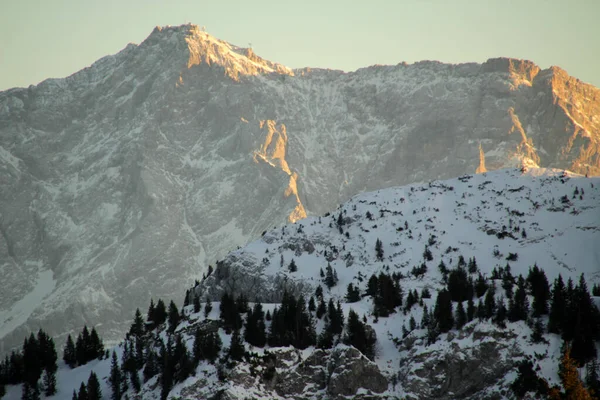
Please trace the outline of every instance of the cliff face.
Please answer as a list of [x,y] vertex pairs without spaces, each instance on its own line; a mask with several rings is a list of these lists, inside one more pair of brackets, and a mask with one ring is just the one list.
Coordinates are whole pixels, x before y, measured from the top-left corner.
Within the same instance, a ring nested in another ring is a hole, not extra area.
[[0,275],[4,278],[0,290],[0,337],[4,337],[5,349],[20,344],[25,333],[42,325],[55,335],[63,335],[86,324],[96,324],[106,338],[119,338],[136,307],[146,307],[150,297],[171,298],[225,253],[275,225],[328,211],[358,192],[414,182],[453,177],[460,174],[524,164],[569,169],[583,174],[600,175],[600,91],[571,77],[557,67],[542,71],[531,62],[497,58],[482,64],[449,65],[436,62],[369,67],[350,73],[328,70],[292,69],[263,59],[251,52],[214,38],[192,25],[178,27],[158,28],[140,45],[132,45],[65,79],[51,79],[25,89],[16,88],[0,93]]

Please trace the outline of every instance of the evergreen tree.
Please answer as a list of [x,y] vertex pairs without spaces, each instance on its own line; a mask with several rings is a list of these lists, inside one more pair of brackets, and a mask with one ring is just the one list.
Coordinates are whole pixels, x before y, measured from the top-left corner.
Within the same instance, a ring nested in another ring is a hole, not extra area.
[[356,288],[352,283],[349,283],[347,288],[346,301],[349,303],[354,303],[359,301],[360,299],[360,292],[357,286]]
[[591,360],[596,358],[597,352],[594,340],[600,338],[600,316],[596,308],[588,291],[587,284],[582,273],[580,277],[579,283],[575,291],[570,309],[570,315],[574,317],[574,330],[571,348],[571,356],[577,363],[580,367]]
[[45,396],[51,396],[55,394],[57,390],[56,387],[56,372],[58,368],[57,363],[57,355],[53,339],[48,336],[45,332],[40,329],[38,333],[38,356],[41,362],[44,373],[43,378]]
[[455,319],[457,329],[461,329],[467,322],[467,315],[462,302],[458,302]]
[[548,326],[548,332],[558,334],[562,333],[562,327],[566,314],[566,292],[563,280],[560,274],[557,279],[555,279],[553,287]]
[[73,368],[76,366],[77,362],[75,350],[75,345],[73,341],[72,337],[69,333],[66,343],[63,355],[63,359],[66,364],[71,368]]
[[179,323],[179,318],[180,318],[178,309],[174,302],[173,303],[172,299],[169,305],[168,318],[168,332],[173,333]]
[[383,261],[384,253],[382,241],[378,238],[377,237],[375,247],[376,257],[378,261]]
[[162,372],[160,381],[161,385],[161,400],[166,400],[171,389],[173,385],[174,366],[173,359],[172,336],[169,336],[167,340],[167,346],[161,346],[161,351],[160,358],[162,362]]
[[84,382],[81,382],[80,389],[79,387],[78,397],[77,395],[78,400],[89,400],[88,392],[86,388],[86,386]]
[[474,274],[478,272],[478,268],[477,263],[475,257],[473,257],[469,259],[468,267],[468,271],[470,274]]
[[84,365],[87,361],[87,356],[85,350],[85,344],[81,333],[80,333],[77,338],[75,348],[76,361],[79,366]]
[[540,343],[545,341],[544,336],[543,338],[544,328],[542,321],[538,318],[535,322],[533,328],[531,336],[531,340],[535,343]]
[[[181,336],[182,335],[178,335],[176,341],[173,359],[175,364],[174,373],[174,380],[177,382],[182,382],[186,379],[192,374],[193,370],[193,364],[186,346]],[[138,383],[138,389],[135,391],[139,391],[139,380]]]
[[143,371],[144,382],[146,382],[153,377],[158,373],[158,362],[156,353],[150,347],[146,352],[146,360]]
[[101,359],[104,354],[104,347],[103,343],[94,327],[93,327],[89,336],[88,355],[89,359],[86,361],[90,361],[94,359]]
[[220,311],[220,318],[223,322],[223,326],[226,332],[229,333],[233,330],[241,328],[242,324],[242,320],[235,302],[232,296],[231,296],[226,292],[221,296]]
[[484,307],[485,311],[484,316],[485,319],[489,319],[493,317],[494,316],[496,312],[495,291],[495,286],[491,285],[488,289],[485,296],[484,303]]
[[527,320],[529,309],[529,304],[526,291],[525,285],[525,281],[522,276],[519,276],[517,287],[514,297],[509,304],[508,319],[512,322],[523,320]]
[[466,270],[460,267],[459,268],[451,270],[448,275],[447,287],[451,297],[452,301],[460,302],[468,300],[469,297],[472,297],[472,291],[474,291],[470,287],[468,276]]
[[507,316],[508,311],[507,310],[505,306],[503,301],[500,301],[500,304],[498,305],[494,321],[499,327],[504,329],[506,327],[506,323],[505,323]]
[[378,291],[379,285],[377,276],[373,274],[368,281],[366,294],[370,296],[376,296]]
[[235,329],[231,337],[231,342],[230,347],[228,351],[228,356],[233,360],[237,361],[241,361],[243,356],[245,352],[244,344],[240,334],[239,329]]
[[317,308],[316,315],[318,319],[320,319],[324,316],[327,311],[326,305],[323,299],[322,297]]
[[87,386],[87,392],[88,400],[102,400],[102,394],[99,381],[94,371],[91,371],[88,379]]
[[195,295],[193,301],[194,313],[196,313],[200,312],[201,306],[200,300],[199,296]]
[[600,398],[600,377],[598,367],[598,362],[596,358],[595,358],[588,362],[586,366],[586,370],[585,383],[587,388],[591,395],[596,398]]
[[146,320],[148,321],[149,325],[147,326],[152,327],[157,324],[156,323],[155,318],[156,318],[155,313],[155,305],[153,299],[151,299],[151,300],[148,311]]
[[288,266],[288,271],[292,273],[297,272],[298,269],[296,264],[293,258],[292,259],[289,265]]
[[122,395],[122,383],[123,379],[116,352],[113,349],[112,356],[111,368],[110,372],[109,381],[112,391],[111,400],[120,400]]
[[76,390],[74,389],[73,391],[72,400],[78,400],[78,395]]
[[40,351],[38,342],[35,336],[31,333],[28,339],[25,339],[23,347],[23,364],[24,378],[23,395],[28,395],[27,400],[32,399],[39,399],[39,393],[38,382],[41,376],[43,368],[42,361],[39,356]]
[[476,312],[475,306],[473,301],[472,298],[469,298],[467,302],[467,322],[471,322],[474,319]]
[[484,277],[480,272],[477,279],[477,280],[475,284],[475,293],[478,298],[482,297],[488,289],[488,285]]
[[374,351],[376,339],[373,333],[372,335],[368,334],[364,323],[360,321],[359,316],[351,308],[348,317],[348,322],[346,328],[346,333],[344,337],[344,343],[353,346],[364,354],[370,359],[374,359]]
[[212,303],[209,298],[208,295],[206,298],[204,310],[204,315],[205,319],[208,319],[208,317],[210,314],[212,310]]
[[244,336],[246,341],[250,344],[257,347],[264,347],[266,343],[266,326],[264,320],[264,314],[261,303],[255,303],[252,310],[248,314],[246,321],[245,332]]
[[311,296],[309,300],[308,309],[311,313],[316,311],[316,304],[313,296]]
[[162,299],[159,299],[154,310],[154,317],[153,321],[155,326],[161,325],[162,324],[166,321],[167,315],[166,306]]
[[443,289],[438,294],[434,310],[434,317],[439,329],[439,333],[445,333],[452,329],[454,323],[454,319],[452,307],[452,303],[450,294],[447,290]]
[[135,313],[134,320],[130,328],[129,333],[134,336],[139,337],[143,336],[144,332],[144,321],[140,311],[138,307]]
[[326,286],[330,289],[337,284],[337,275],[334,271],[329,262],[326,268],[326,272],[324,282]]
[[548,314],[548,301],[550,297],[550,290],[547,278],[544,271],[539,268],[536,263],[532,269],[531,267],[527,278],[527,282],[530,288],[532,296],[534,297],[532,305],[533,315],[535,317]]

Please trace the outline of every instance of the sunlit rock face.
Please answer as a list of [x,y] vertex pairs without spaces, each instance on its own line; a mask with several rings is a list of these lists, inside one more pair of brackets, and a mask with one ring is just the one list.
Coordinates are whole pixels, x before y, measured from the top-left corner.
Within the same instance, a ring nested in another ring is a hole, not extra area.
[[5,351],[21,343],[24,335],[42,326],[60,340],[86,323],[96,326],[106,339],[117,339],[127,327],[136,307],[147,308],[150,297],[171,299],[227,252],[277,225],[327,211],[361,191],[518,165],[564,168],[587,175],[600,175],[600,91],[571,77],[556,67],[544,70],[525,60],[495,59],[479,64],[452,65],[435,62],[368,67],[351,73],[329,70],[292,70],[210,36],[192,24],[178,27],[156,28],[142,44],[129,46],[66,78],[47,80],[36,86],[0,91],[0,333]]

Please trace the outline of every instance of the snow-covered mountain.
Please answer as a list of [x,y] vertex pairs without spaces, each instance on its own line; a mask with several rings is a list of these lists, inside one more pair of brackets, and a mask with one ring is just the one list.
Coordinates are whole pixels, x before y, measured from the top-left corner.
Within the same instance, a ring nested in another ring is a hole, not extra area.
[[588,175],[600,174],[600,91],[571,77],[557,67],[542,70],[528,60],[492,59],[482,64],[451,65],[434,62],[370,67],[351,72],[307,68],[296,70],[262,59],[251,51],[214,38],[194,25],[158,28],[140,45],[129,45],[116,55],[108,56],[65,79],[49,79],[37,85],[0,92],[0,334],[6,350],[21,343],[24,334],[41,326],[62,341],[67,333],[79,331],[84,323],[94,324],[107,340],[120,338],[135,308],[147,305],[150,297],[171,298],[206,270],[207,265],[273,226],[326,212],[359,192],[523,164],[566,169]]
[[[508,386],[515,379],[518,362],[529,356],[535,363],[537,373],[552,385],[559,384],[558,373],[561,340],[559,335],[545,333],[546,342],[532,343],[532,330],[525,321],[510,322],[502,329],[490,321],[474,321],[443,334],[432,344],[427,344],[427,330],[420,327],[425,306],[433,311],[437,295],[445,285],[439,265],[442,260],[449,270],[455,268],[461,256],[466,260],[476,258],[477,270],[492,285],[492,271],[510,266],[513,276],[526,275],[532,266],[539,265],[551,282],[560,274],[565,282],[570,278],[577,282],[583,273],[589,286],[600,282],[600,178],[588,178],[568,172],[548,169],[506,169],[475,175],[465,175],[456,179],[397,187],[357,195],[326,216],[312,217],[265,232],[260,239],[230,253],[218,262],[217,269],[190,292],[205,299],[207,295],[219,301],[223,290],[246,294],[250,301],[262,300],[265,312],[274,310],[285,289],[312,297],[318,285],[324,288],[324,301],[340,299],[346,318],[351,308],[365,318],[377,335],[376,355],[373,362],[343,344],[331,350],[245,347],[254,355],[251,361],[224,368],[228,378],[219,381],[216,365],[201,361],[194,375],[173,387],[169,398],[191,399],[219,397],[229,399],[258,398],[293,399],[350,398],[472,399],[515,398]],[[370,275],[382,273],[403,275],[399,280],[405,303],[388,317],[374,317],[373,297],[366,295]],[[105,358],[71,370],[63,364],[58,373],[59,391],[55,399],[68,399],[93,370],[101,378],[103,394],[108,397],[110,360]],[[191,353],[195,328],[208,326],[202,310],[197,314],[188,306],[175,334],[182,335]],[[130,393],[131,398],[160,399],[160,385],[153,377],[143,387],[138,397]],[[432,294],[403,312],[409,292],[423,293],[425,288]],[[339,280],[331,289],[326,288],[321,272],[331,265]],[[361,299],[349,304],[345,298],[350,283],[360,290]],[[508,303],[500,280],[496,280],[496,302]],[[275,360],[275,378],[265,379],[268,356]],[[20,387],[8,387],[8,399],[19,399]],[[208,320],[219,320],[219,304],[215,301]],[[219,329],[224,349],[230,344],[231,335]],[[162,331],[149,336],[167,341],[167,333]],[[315,318],[318,333],[324,329],[324,320]],[[425,273],[413,273],[413,267],[427,266]],[[378,257],[375,245],[380,239],[383,253]],[[289,267],[293,259],[298,270],[292,272]],[[417,327],[409,328],[411,318],[417,321]],[[546,325],[549,317],[539,319]],[[120,356],[124,348],[117,347]]]

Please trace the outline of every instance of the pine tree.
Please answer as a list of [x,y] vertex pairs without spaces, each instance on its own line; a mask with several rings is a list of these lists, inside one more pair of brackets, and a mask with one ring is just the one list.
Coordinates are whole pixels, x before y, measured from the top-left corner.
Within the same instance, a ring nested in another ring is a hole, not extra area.
[[77,395],[78,400],[89,400],[88,394],[85,383],[83,382],[82,381],[79,389],[78,396]]
[[439,332],[443,333],[447,332],[452,329],[454,323],[454,319],[452,307],[452,303],[450,294],[447,290],[443,289],[438,294],[434,310],[434,317],[436,321],[439,328]]
[[38,382],[41,376],[43,368],[42,361],[39,356],[40,351],[39,348],[39,343],[35,336],[31,333],[28,339],[25,339],[23,347],[23,358],[24,384],[23,393],[29,392],[28,400],[31,399],[39,399],[39,393]]
[[594,357],[586,366],[586,372],[585,383],[587,388],[591,395],[596,398],[600,398],[600,379],[598,367],[598,361]]
[[157,326],[162,324],[166,321],[167,315],[167,313],[165,304],[162,299],[159,299],[154,310],[154,317],[153,321],[156,327]]
[[463,306],[463,302],[458,302],[455,319],[457,329],[461,329],[467,322],[467,315]]
[[144,382],[146,382],[153,377],[158,373],[158,357],[152,348],[148,348],[146,352],[146,360],[143,371]]
[[69,333],[66,343],[63,355],[63,359],[66,364],[71,368],[74,368],[77,363],[76,355],[75,350],[75,345],[73,341],[72,337]]
[[495,292],[495,286],[491,285],[488,289],[485,296],[484,303],[484,307],[485,311],[484,316],[487,320],[491,318],[495,315],[496,311]]
[[228,356],[233,360],[237,361],[241,361],[243,356],[245,352],[244,344],[240,334],[239,329],[235,329],[231,337],[231,342],[230,347],[228,351]]
[[529,310],[529,304],[526,291],[525,285],[525,281],[522,276],[519,276],[517,287],[514,297],[509,304],[508,317],[511,322],[513,322],[527,319]]
[[382,241],[378,238],[377,237],[375,247],[376,257],[378,261],[383,261],[384,253]]
[[195,295],[193,300],[194,312],[195,313],[201,312],[200,311],[201,305],[199,296]]
[[156,322],[155,319],[156,318],[155,311],[155,305],[153,299],[151,299],[151,300],[148,311],[146,320],[148,321],[149,325],[150,326],[152,327],[158,324]]
[[78,398],[77,391],[75,390],[73,390],[72,400],[78,400]]
[[311,296],[309,300],[308,309],[311,313],[316,311],[316,304],[313,296]]
[[326,268],[326,274],[324,282],[326,286],[330,289],[337,284],[337,275],[334,271],[329,262]]
[[318,319],[320,319],[326,314],[327,310],[327,307],[322,297],[317,308],[316,315]]
[[88,379],[87,386],[87,392],[88,400],[102,400],[102,394],[99,381],[94,371],[91,371]]
[[139,337],[143,336],[144,332],[144,321],[140,311],[138,307],[135,313],[134,320],[130,328],[129,333],[134,336]]
[[551,303],[548,326],[548,332],[558,334],[562,333],[562,326],[565,319],[566,311],[566,295],[564,283],[561,275],[554,281],[552,293]]
[[112,391],[111,400],[120,400],[122,395],[122,391],[121,391],[123,379],[116,352],[113,349],[112,356],[111,368],[110,372],[109,381]]
[[38,333],[38,356],[40,359],[44,373],[43,378],[45,396],[51,396],[55,394],[57,390],[56,385],[56,372],[58,368],[57,363],[57,355],[53,339],[48,336],[45,332],[40,329]]
[[354,303],[359,301],[360,299],[360,292],[357,286],[356,288],[352,283],[349,283],[347,288],[346,301],[349,303]]
[[289,265],[288,266],[288,271],[292,273],[297,272],[298,269],[296,264],[293,258],[292,259]]
[[[177,382],[182,382],[186,379],[191,375],[193,370],[193,365],[189,353],[181,335],[178,335],[176,341],[173,358],[175,363],[174,380]],[[138,388],[136,391],[140,390]],[[139,380],[138,383],[139,386]]]
[[89,361],[96,359],[100,359],[104,354],[104,347],[103,343],[94,327],[92,329],[89,338],[88,353]]
[[494,321],[500,328],[506,328],[506,323],[505,323],[507,316],[508,311],[507,310],[505,306],[503,301],[501,300],[499,305],[498,305]]
[[599,338],[600,328],[600,316],[596,308],[588,291],[587,284],[582,273],[580,277],[579,283],[575,290],[569,315],[573,318],[574,326],[571,349],[571,357],[577,362],[578,366],[582,366],[589,361],[597,357],[597,352],[594,339]]
[[204,310],[204,315],[205,319],[208,319],[208,317],[210,314],[212,310],[212,303],[209,298],[208,295],[206,298]]
[[474,319],[476,311],[474,303],[472,299],[473,298],[469,298],[467,302],[467,322],[471,322]]
[[373,334],[368,336],[364,323],[360,321],[359,316],[351,308],[348,315],[348,322],[346,328],[346,333],[344,337],[344,343],[353,346],[360,351],[370,359],[374,359],[374,350],[376,339]]
[[173,333],[179,323],[179,312],[175,303],[171,300],[170,305],[169,303],[168,320],[168,332]]

